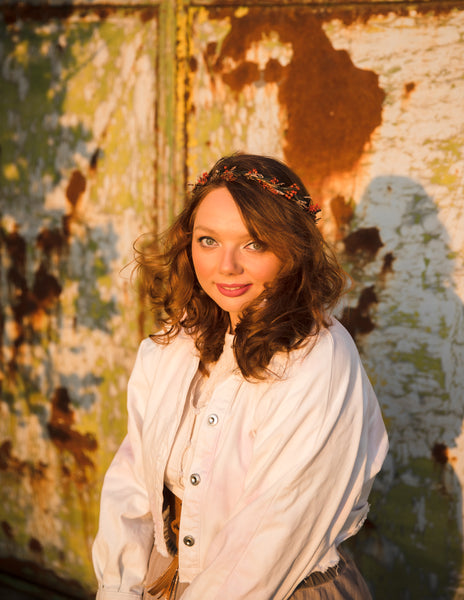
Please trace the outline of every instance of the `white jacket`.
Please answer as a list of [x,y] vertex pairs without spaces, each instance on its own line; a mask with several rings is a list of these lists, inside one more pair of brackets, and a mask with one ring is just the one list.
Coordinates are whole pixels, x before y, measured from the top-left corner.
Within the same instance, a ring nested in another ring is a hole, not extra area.
[[[367,496],[388,450],[387,437],[377,401],[351,337],[336,319],[330,328],[322,330],[310,352],[304,348],[292,352],[289,361],[281,356],[274,357],[272,367],[286,373],[282,379],[249,384],[239,373],[232,373],[214,392],[206,410],[192,462],[192,482],[185,487],[179,540],[180,581],[191,582],[181,600],[286,600],[300,581],[312,571],[322,571],[338,562],[337,545],[358,531],[368,512]],[[148,339],[141,343],[128,388],[128,432],[106,475],[102,491],[100,525],[93,549],[94,566],[99,584],[97,600],[125,600],[141,598],[153,539],[160,554],[167,555],[163,533],[162,507],[164,474],[169,453],[183,410],[190,383],[199,365],[192,338],[181,332],[170,345],[159,345]]]

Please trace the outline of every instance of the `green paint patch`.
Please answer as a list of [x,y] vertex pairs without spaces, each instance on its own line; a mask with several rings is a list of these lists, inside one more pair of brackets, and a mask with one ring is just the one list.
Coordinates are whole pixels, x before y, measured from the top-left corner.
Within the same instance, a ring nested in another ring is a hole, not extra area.
[[[408,466],[397,468],[394,481],[387,493],[372,493],[371,498],[372,506],[369,516],[370,526],[366,527],[350,543],[362,572],[370,582],[374,582],[374,597],[378,600],[388,600],[405,597],[404,592],[407,588],[409,598],[419,598],[423,600],[451,600],[454,596],[452,583],[456,580],[461,569],[462,551],[457,519],[459,499],[444,485],[445,469],[452,469],[448,465],[442,466],[429,459],[411,459]],[[384,563],[378,558],[384,556]]]
[[[154,73],[156,68],[156,23],[145,24],[122,11],[116,20],[90,18],[87,10],[75,19],[50,20],[39,26],[36,21],[24,21],[12,32],[0,22],[2,77],[0,108],[0,142],[2,149],[3,202],[8,209],[8,218],[32,232],[26,242],[25,254],[28,298],[33,292],[34,271],[42,259],[62,287],[56,305],[31,316],[28,312],[17,328],[22,337],[12,341],[7,351],[17,354],[14,374],[3,382],[2,397],[10,409],[2,428],[13,448],[8,472],[2,471],[0,518],[12,526],[0,533],[0,545],[26,556],[31,537],[40,540],[41,555],[32,554],[30,559],[66,577],[67,573],[90,589],[96,587],[89,552],[98,521],[100,484],[112,453],[106,449],[122,439],[127,420],[125,410],[128,371],[120,365],[121,357],[113,346],[114,320],[124,329],[120,336],[125,340],[138,340],[137,312],[120,298],[107,300],[114,281],[113,261],[118,260],[118,236],[125,225],[117,218],[128,207],[142,214],[152,197],[155,156],[155,129],[150,126],[134,133],[133,118],[140,100],[138,83],[146,86],[133,61],[124,79],[120,75],[133,50],[144,68],[148,57]],[[85,446],[70,449],[51,442],[46,430],[50,420],[50,395],[54,382],[65,382],[72,400],[70,412],[63,411],[63,420],[70,419],[67,429],[60,430],[64,437],[71,431]],[[95,348],[97,358],[105,351],[113,365],[106,364],[101,374],[93,363],[87,372],[60,363],[63,355],[77,362],[87,343],[103,344],[107,339],[108,349]],[[89,213],[81,209],[80,198],[66,200],[70,174],[77,169],[85,180]],[[33,447],[38,433],[43,462],[21,461],[14,450],[26,441]],[[53,232],[61,244],[38,246],[35,230]],[[86,433],[97,436],[98,450],[85,453]],[[94,124],[103,125],[98,115],[107,119],[97,140]],[[27,201],[27,223],[19,222],[18,214],[22,215]],[[93,162],[90,157],[96,148],[100,150]],[[13,331],[10,308],[8,331]],[[126,350],[135,356],[135,347]]]
[[442,159],[434,159],[430,165],[433,175],[430,180],[432,183],[445,186],[453,189],[460,180],[460,179],[457,173],[450,172],[450,164],[446,164]]
[[418,312],[414,310],[414,313],[408,313],[403,311],[396,306],[390,306],[388,310],[389,314],[388,322],[389,326],[395,326],[406,325],[413,329],[419,327],[421,324],[421,318]]
[[429,166],[433,174],[431,178],[432,183],[445,186],[453,190],[457,189],[461,181],[459,170],[456,163],[463,161],[462,142],[462,137],[455,136],[441,141],[437,144],[433,144],[437,147],[441,154],[440,158],[435,158],[429,162]]
[[402,69],[402,67],[397,65],[397,66],[392,67],[386,71],[385,76],[388,77],[397,73],[401,71]]
[[436,240],[441,238],[441,234],[433,234],[426,232],[422,234],[422,240],[425,245],[431,241]]
[[437,358],[429,354],[426,344],[421,344],[411,352],[407,352],[393,351],[391,357],[393,362],[408,362],[414,365],[415,369],[420,372],[426,373],[436,381],[440,389],[445,389],[445,373],[442,366],[441,358]]
[[441,316],[440,321],[440,323],[439,334],[442,339],[446,339],[450,336],[451,328],[447,325],[446,320],[444,316]]

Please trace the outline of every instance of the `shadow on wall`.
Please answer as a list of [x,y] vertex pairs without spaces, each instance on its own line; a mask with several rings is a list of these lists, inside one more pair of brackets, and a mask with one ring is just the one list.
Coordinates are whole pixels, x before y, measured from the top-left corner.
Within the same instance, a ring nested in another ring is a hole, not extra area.
[[[370,582],[376,600],[442,600],[455,598],[462,562],[462,490],[452,465],[449,449],[455,447],[463,419],[462,395],[464,371],[464,339],[463,306],[453,284],[454,258],[449,246],[449,236],[439,219],[436,205],[420,184],[408,178],[393,175],[378,177],[370,183],[354,215],[346,221],[343,259],[354,280],[354,304],[344,308],[341,319],[356,340],[382,406],[390,437],[391,449],[383,470],[374,488],[371,512],[361,533],[350,544],[363,573]],[[340,214],[340,199],[335,199],[332,209]]]

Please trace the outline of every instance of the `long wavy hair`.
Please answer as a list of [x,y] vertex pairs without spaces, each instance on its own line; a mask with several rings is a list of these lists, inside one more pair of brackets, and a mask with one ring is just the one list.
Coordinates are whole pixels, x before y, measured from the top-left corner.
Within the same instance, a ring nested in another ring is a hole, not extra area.
[[181,330],[192,336],[200,355],[200,368],[207,374],[208,365],[217,361],[222,352],[225,334],[230,326],[229,316],[201,288],[196,277],[191,254],[192,234],[197,209],[205,196],[218,187],[227,188],[240,211],[245,224],[252,238],[262,243],[282,261],[282,267],[276,278],[267,285],[262,293],[244,309],[235,328],[234,351],[238,367],[246,379],[265,379],[269,374],[269,364],[275,353],[288,353],[315,338],[322,327],[329,325],[329,316],[346,288],[346,276],[333,253],[324,240],[312,215],[301,208],[295,200],[274,193],[256,181],[239,176],[230,180],[213,176],[227,168],[237,173],[246,173],[255,170],[267,180],[275,178],[286,187],[296,184],[302,196],[309,195],[302,181],[289,167],[274,158],[248,154],[236,154],[220,159],[188,195],[185,207],[168,231],[152,244],[136,249],[137,270],[144,290],[163,327],[162,331],[151,336],[156,343],[170,343]]

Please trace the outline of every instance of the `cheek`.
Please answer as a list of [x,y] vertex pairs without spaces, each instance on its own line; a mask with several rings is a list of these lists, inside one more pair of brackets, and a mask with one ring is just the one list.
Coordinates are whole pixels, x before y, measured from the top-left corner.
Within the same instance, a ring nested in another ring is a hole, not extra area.
[[192,260],[195,273],[199,281],[204,275],[207,271],[207,262],[203,253],[198,251],[199,250],[192,246]]
[[267,263],[263,269],[262,275],[262,279],[267,283],[271,283],[276,277],[279,273],[282,267],[281,261],[276,257],[272,257]]
[[199,261],[198,254],[194,246],[192,246],[191,250],[191,254],[193,266],[195,273],[198,274],[198,259]]

